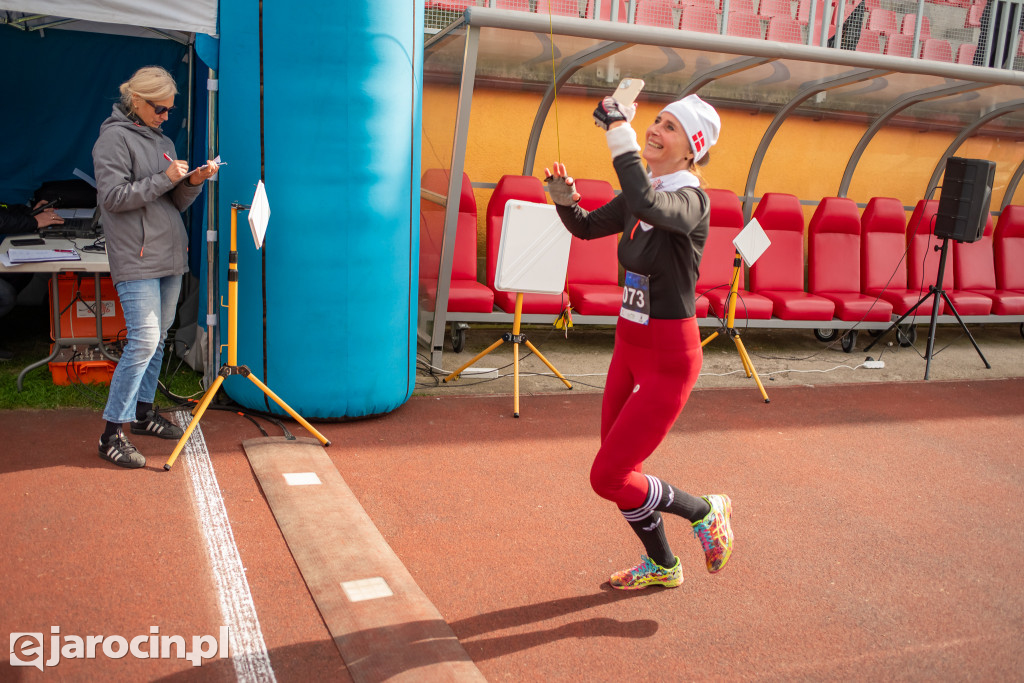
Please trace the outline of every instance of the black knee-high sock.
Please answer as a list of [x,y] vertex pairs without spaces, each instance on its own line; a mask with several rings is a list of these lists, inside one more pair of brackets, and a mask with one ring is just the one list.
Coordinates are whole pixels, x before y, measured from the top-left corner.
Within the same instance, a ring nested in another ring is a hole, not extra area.
[[[644,546],[648,557],[661,567],[668,568],[675,566],[676,559],[669,547],[665,533],[661,513],[654,512],[637,521],[628,521],[631,527],[640,539]],[[635,511],[622,511],[626,513]]]
[[696,497],[680,490],[675,487],[645,474],[651,482],[651,490],[658,488],[661,493],[659,501],[654,505],[653,509],[662,512],[666,512],[686,518],[692,523],[697,522],[705,518],[711,510],[710,506],[704,498]]
[[151,409],[152,411],[153,403],[139,402],[138,401],[136,409],[136,420],[142,420]]

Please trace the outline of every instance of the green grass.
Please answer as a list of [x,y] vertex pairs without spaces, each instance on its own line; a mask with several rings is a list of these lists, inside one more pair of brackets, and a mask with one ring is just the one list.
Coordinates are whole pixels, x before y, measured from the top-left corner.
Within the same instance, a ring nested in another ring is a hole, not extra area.
[[[54,409],[71,407],[88,408],[101,412],[106,402],[109,389],[108,384],[73,382],[64,386],[55,384],[49,366],[44,365],[30,371],[24,378],[22,392],[17,389],[17,377],[24,368],[48,356],[50,352],[49,315],[47,304],[28,306],[18,306],[7,316],[0,320],[0,347],[13,352],[13,360],[0,362],[0,410],[23,409]],[[164,370],[161,375],[161,381],[171,393],[180,396],[202,395],[201,376],[175,357],[165,354]],[[171,407],[175,402],[158,391],[156,403],[157,407]],[[74,380],[74,368],[70,368]],[[119,349],[112,353],[118,356]]]

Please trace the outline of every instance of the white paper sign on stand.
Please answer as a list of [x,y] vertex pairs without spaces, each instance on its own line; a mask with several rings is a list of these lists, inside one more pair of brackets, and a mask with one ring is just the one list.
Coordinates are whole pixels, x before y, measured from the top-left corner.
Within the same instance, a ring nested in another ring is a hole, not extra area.
[[740,254],[745,264],[750,268],[771,244],[771,242],[755,217],[741,231],[733,241],[733,245]]
[[248,220],[257,251],[262,247],[270,214],[270,208],[265,189],[264,183],[261,179],[258,183],[248,214]]
[[558,216],[554,205],[536,203],[510,199],[505,206],[502,230],[495,276],[495,287],[498,291],[550,294],[559,294],[564,290],[571,240],[571,235],[566,229]]

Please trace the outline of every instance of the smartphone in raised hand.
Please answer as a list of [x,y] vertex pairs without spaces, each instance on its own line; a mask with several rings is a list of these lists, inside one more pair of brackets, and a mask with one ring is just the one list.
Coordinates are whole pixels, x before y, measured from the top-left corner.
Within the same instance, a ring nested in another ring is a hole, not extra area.
[[646,83],[641,79],[628,77],[621,80],[618,86],[612,95],[613,99],[622,105],[627,106],[631,105],[635,100],[643,88]]

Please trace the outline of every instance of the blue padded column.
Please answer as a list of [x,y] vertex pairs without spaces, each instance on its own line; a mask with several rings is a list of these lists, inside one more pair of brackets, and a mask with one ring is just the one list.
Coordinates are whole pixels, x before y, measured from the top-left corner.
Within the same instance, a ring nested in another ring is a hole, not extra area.
[[[308,418],[355,417],[387,412],[404,403],[412,395],[415,375],[422,60],[423,0],[390,0],[344,3],[315,0],[300,7],[286,3],[263,3],[263,149],[266,185],[271,211],[265,246],[265,293],[261,255],[253,244],[245,212],[239,215],[239,359],[296,411]],[[260,58],[258,5],[247,0],[221,0],[219,150],[229,164],[220,175],[220,292],[225,301],[230,202],[250,203],[260,174]],[[248,408],[266,409],[262,392],[243,378],[230,378],[224,385],[229,396]],[[226,317],[221,309],[222,343],[227,343]]]

